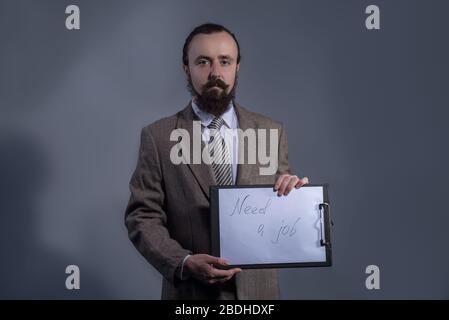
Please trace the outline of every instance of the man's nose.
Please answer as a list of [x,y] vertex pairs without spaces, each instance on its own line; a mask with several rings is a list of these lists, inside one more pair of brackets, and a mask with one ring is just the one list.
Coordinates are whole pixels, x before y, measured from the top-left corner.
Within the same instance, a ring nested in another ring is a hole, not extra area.
[[219,65],[217,63],[213,63],[211,66],[210,73],[209,77],[211,78],[214,77],[222,79],[221,72]]

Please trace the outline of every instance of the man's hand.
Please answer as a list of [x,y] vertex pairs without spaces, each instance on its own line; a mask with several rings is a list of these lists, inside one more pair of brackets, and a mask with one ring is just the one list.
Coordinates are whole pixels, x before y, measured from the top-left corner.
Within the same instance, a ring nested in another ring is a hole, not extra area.
[[299,178],[295,175],[284,174],[280,176],[279,176],[275,184],[274,189],[276,191],[278,191],[278,196],[284,195],[286,196],[293,188],[293,187],[297,189],[304,185],[309,183],[309,181],[307,177],[305,177],[301,179]]
[[239,268],[235,268],[227,270],[222,270],[215,267],[216,266],[220,266],[224,267],[228,266],[227,260],[220,258],[216,257],[205,254],[195,254],[187,258],[184,265],[190,275],[204,284],[208,284],[223,283],[227,281],[233,277],[237,273],[243,271]]

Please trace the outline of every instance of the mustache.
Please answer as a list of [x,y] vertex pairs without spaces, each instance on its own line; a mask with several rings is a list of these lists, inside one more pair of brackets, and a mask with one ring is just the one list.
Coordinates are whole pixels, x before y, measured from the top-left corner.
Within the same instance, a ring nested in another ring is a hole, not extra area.
[[224,90],[226,90],[229,86],[224,81],[219,78],[211,78],[207,83],[203,85],[202,89],[205,90],[216,86]]

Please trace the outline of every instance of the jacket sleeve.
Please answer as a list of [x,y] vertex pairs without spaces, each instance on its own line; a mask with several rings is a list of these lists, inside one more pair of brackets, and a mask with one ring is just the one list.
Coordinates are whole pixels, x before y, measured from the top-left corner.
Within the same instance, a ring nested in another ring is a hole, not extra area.
[[145,127],[142,131],[137,165],[129,184],[131,195],[125,213],[125,224],[128,230],[128,234],[130,239],[137,249],[146,259],[150,263],[169,281],[174,282],[178,279],[175,274],[176,270],[182,262],[185,257],[191,252],[181,247],[179,243],[170,237],[167,227],[167,215],[164,207],[165,191],[161,165],[157,147],[149,127]]

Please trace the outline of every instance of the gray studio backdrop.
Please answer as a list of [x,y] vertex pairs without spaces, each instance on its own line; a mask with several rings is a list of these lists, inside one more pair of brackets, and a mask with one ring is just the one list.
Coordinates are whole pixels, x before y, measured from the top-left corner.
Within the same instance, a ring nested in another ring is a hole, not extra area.
[[[123,217],[129,194],[128,183],[136,162],[141,128],[159,118],[173,114],[185,106],[189,98],[181,68],[181,52],[184,39],[193,27],[207,21],[222,23],[235,32],[240,42],[243,56],[236,99],[246,107],[285,123],[289,140],[291,166],[298,175],[307,176],[315,183],[329,183],[333,217],[333,264],[332,268],[286,269],[280,271],[282,297],[286,299],[391,298],[449,298],[449,213],[447,200],[449,175],[448,120],[449,55],[447,14],[449,6],[447,1],[104,1],[34,1],[0,0],[0,211],[0,298],[123,298],[156,299],[160,297],[161,276],[134,248],[128,239]],[[365,7],[377,4],[381,11],[381,30],[369,31],[365,28]],[[65,26],[65,7],[77,4],[81,11],[81,30],[68,31]],[[65,289],[65,266],[75,264],[81,271],[81,290]],[[365,268],[373,264],[380,268],[380,290],[367,290]]]

